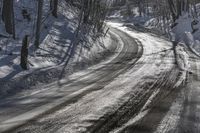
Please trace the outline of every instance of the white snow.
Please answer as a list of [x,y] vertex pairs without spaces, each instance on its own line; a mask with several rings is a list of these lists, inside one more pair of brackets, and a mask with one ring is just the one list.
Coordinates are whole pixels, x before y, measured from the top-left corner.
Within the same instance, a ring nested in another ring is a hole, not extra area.
[[[35,85],[41,83],[47,82],[48,83],[52,81],[57,80],[62,72],[64,76],[66,72],[62,71],[62,69],[67,71],[68,74],[72,73],[75,69],[83,69],[81,65],[89,66],[95,64],[95,60],[102,60],[105,56],[104,54],[116,49],[116,46],[110,45],[112,40],[109,34],[105,37],[100,37],[95,41],[90,37],[92,33],[84,38],[89,43],[80,43],[77,48],[74,58],[70,60],[69,65],[65,68],[64,64],[68,57],[66,54],[66,52],[73,41],[74,37],[74,33],[76,29],[77,25],[77,17],[79,13],[77,9],[69,5],[63,0],[59,2],[59,15],[57,19],[49,15],[49,1],[45,0],[45,7],[44,5],[45,12],[43,16],[44,22],[42,28],[42,32],[41,43],[40,48],[35,51],[35,49],[33,45],[34,41],[34,29],[36,22],[36,7],[37,2],[34,0],[21,0],[15,2],[16,29],[16,40],[13,40],[11,35],[7,35],[3,27],[3,23],[0,23],[0,34],[4,35],[10,38],[0,37],[0,48],[3,50],[0,50],[0,79],[1,87],[0,92],[2,92],[0,96],[6,94],[10,90],[15,91],[15,86],[17,89],[24,88],[31,88],[33,84]],[[29,60],[29,70],[23,71],[20,66],[20,52],[22,43],[22,39],[26,33],[30,35]],[[32,20],[33,21],[29,22],[22,17],[21,12],[23,6],[30,14]],[[22,78],[27,75],[30,75],[26,79]],[[35,83],[32,83],[33,79]],[[41,72],[43,73],[41,77]]]

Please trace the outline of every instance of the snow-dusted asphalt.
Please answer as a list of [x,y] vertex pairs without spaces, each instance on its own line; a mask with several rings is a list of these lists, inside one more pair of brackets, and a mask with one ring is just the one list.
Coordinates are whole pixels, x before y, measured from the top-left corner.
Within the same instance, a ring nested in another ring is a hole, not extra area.
[[[174,65],[174,57],[170,42],[148,33],[140,33],[124,27],[120,24],[108,23],[113,27],[112,31],[116,39],[115,45],[118,45],[115,53],[105,61],[97,65],[91,67],[84,71],[78,72],[72,75],[67,79],[62,80],[59,84],[56,82],[43,87],[43,89],[26,96],[9,99],[0,102],[0,132],[9,128],[21,125],[20,127],[14,129],[7,132],[24,133],[77,133],[81,132],[104,133],[110,132],[115,133],[167,133],[171,132],[186,133],[198,133],[200,128],[199,123],[199,103],[200,99],[199,95],[199,80],[197,70],[200,70],[195,66],[200,66],[197,59],[189,58],[187,50],[181,46],[177,48],[178,54],[178,66]],[[187,80],[188,84],[184,84],[187,77],[187,71],[192,71]],[[28,118],[32,120],[27,122]]]
[[[134,64],[139,58],[142,54],[142,49],[138,50],[138,46],[133,39],[120,31],[114,30],[118,34],[115,38],[121,37],[117,40],[114,41],[118,42],[114,45],[118,45],[116,52],[108,61],[103,62],[98,65],[89,68],[85,71],[77,73],[71,76],[67,79],[62,81],[58,84],[57,82],[51,84],[45,87],[43,91],[35,92],[34,93],[24,97],[18,97],[14,99],[9,99],[5,101],[1,101],[0,106],[1,110],[0,111],[0,131],[6,129],[6,126],[17,126],[17,123],[24,123],[28,114],[28,118],[29,116],[34,115],[39,115],[36,113],[43,113],[43,107],[39,107],[57,100],[60,101],[54,105],[59,104],[67,105],[79,100],[85,95],[94,91],[100,90],[101,89],[112,81],[116,77],[134,65]],[[60,106],[56,108],[60,109]],[[28,110],[30,113],[27,114]],[[54,107],[53,110],[56,110]],[[79,93],[80,90],[80,95]]]

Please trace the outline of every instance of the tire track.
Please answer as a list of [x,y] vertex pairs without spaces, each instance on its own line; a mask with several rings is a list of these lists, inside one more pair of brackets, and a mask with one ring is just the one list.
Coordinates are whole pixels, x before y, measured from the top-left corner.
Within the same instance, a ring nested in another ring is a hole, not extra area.
[[[33,120],[30,121],[26,124],[17,128],[13,129],[12,132],[41,132],[50,132],[55,131],[62,127],[62,121],[60,120],[57,121],[56,118],[52,119],[49,120],[44,123],[38,122],[39,119],[47,116],[53,113],[58,110],[59,110],[68,105],[76,102],[84,96],[92,92],[102,89],[108,84],[116,77],[123,73],[135,65],[135,64],[141,56],[142,54],[142,49],[141,45],[138,52],[138,47],[133,39],[120,31],[114,29],[120,36],[124,36],[121,38],[124,43],[123,51],[110,63],[108,63],[108,65],[103,66],[104,69],[102,71],[102,67],[96,70],[92,70],[93,72],[86,77],[75,82],[65,88],[59,89],[61,92],[68,88],[73,87],[80,86],[80,84],[82,84],[81,88],[85,87],[83,86],[94,85],[89,90],[84,92],[76,97],[68,101],[66,101],[61,105],[60,105],[37,117]],[[123,62],[122,64],[120,63],[118,65],[118,62]],[[114,70],[109,68],[115,68]],[[40,123],[39,125],[37,124]]]

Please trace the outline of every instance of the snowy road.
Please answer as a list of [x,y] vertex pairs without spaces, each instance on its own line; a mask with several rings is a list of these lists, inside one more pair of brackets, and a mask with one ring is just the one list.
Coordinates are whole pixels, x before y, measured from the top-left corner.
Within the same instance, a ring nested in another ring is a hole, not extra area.
[[[199,129],[199,107],[197,106],[199,102],[198,76],[191,74],[187,85],[184,84],[187,76],[187,70],[189,70],[189,64],[191,65],[190,69],[193,73],[197,73],[198,60],[193,61],[189,60],[187,49],[181,46],[177,49],[178,53],[178,67],[174,63],[174,57],[170,42],[157,36],[146,33],[142,33],[128,29],[120,24],[114,23],[108,23],[113,27],[112,32],[116,40],[117,49],[115,53],[105,61],[97,65],[91,67],[84,71],[79,72],[72,75],[67,79],[63,80],[58,84],[56,82],[44,87],[45,88],[24,97],[20,97],[9,99],[0,102],[0,131],[5,131],[10,128],[9,132],[22,133],[51,133],[76,133],[81,132],[104,133],[110,132],[113,133],[133,132],[138,133],[149,133],[153,132],[160,133],[179,132],[198,133]],[[26,121],[33,118],[30,122]],[[187,127],[195,127],[191,129]]]
[[[39,114],[46,112],[46,108],[50,108],[54,107],[52,111],[60,108],[59,104],[66,105],[70,104],[81,99],[85,95],[94,91],[100,90],[101,89],[112,81],[114,78],[123,73],[128,69],[132,67],[142,54],[142,48],[138,49],[138,46],[132,38],[121,32],[113,29],[116,33],[121,36],[115,35],[115,38],[119,38],[117,43],[114,45],[118,45],[117,50],[114,56],[110,57],[108,61],[103,62],[95,66],[89,68],[85,71],[77,73],[69,77],[69,79],[61,81],[58,86],[57,82],[53,83],[45,87],[41,92],[41,90],[30,95],[23,97],[11,98],[4,101],[1,101],[0,106],[0,131],[6,130],[12,127],[18,126],[23,123],[28,119],[35,117]],[[51,105],[52,101],[55,104]],[[50,105],[45,105],[48,103]],[[57,108],[56,105],[59,105]]]

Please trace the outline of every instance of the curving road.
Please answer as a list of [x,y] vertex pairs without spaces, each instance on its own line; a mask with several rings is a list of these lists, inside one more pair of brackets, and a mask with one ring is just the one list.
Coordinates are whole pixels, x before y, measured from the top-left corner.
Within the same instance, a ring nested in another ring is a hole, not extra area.
[[[133,38],[122,32],[116,29],[112,29],[112,36],[116,39],[112,42],[118,45],[114,55],[107,60],[95,66],[89,68],[85,71],[77,73],[71,76],[66,80],[61,82],[58,87],[57,82],[51,84],[42,91],[36,92],[32,94],[28,95],[24,97],[18,97],[14,99],[12,98],[8,99],[7,102],[4,101],[0,103],[0,132],[6,131],[10,132],[11,130],[15,132],[16,128],[26,123],[31,119],[35,119],[39,118],[58,110],[64,106],[73,103],[77,101],[89,93],[99,90],[103,88],[119,75],[123,73],[128,69],[134,66],[135,62],[139,59],[142,54],[142,47],[138,45]],[[39,131],[41,132],[47,132],[53,128],[58,128],[60,123],[50,123],[54,125],[49,129],[45,129]],[[39,125],[44,127],[49,123],[46,123]],[[33,132],[30,130],[26,130],[23,132]],[[23,130],[23,128],[19,130]]]
[[119,24],[115,24],[111,23],[112,28],[110,34],[114,39],[112,45],[117,45],[116,50],[113,55],[97,65],[91,67],[84,71],[77,72],[69,77],[69,79],[62,80],[59,84],[57,82],[50,84],[40,91],[25,96],[12,99],[6,103],[0,101],[0,132],[19,133],[77,133],[81,132],[100,133],[173,133],[198,133],[200,128],[199,123],[200,109],[198,104],[200,100],[199,97],[199,83],[198,66],[200,66],[198,59],[191,54],[188,49],[183,46],[177,46],[177,54],[178,65],[174,65],[174,56],[171,48],[172,44],[168,41],[152,34],[139,32],[123,26]]

